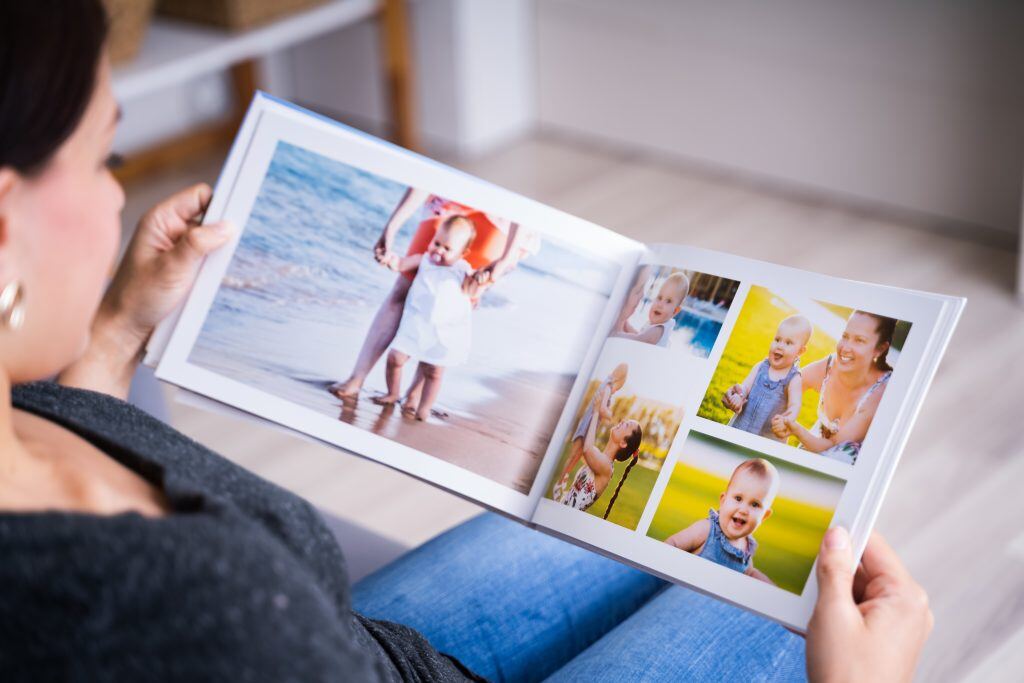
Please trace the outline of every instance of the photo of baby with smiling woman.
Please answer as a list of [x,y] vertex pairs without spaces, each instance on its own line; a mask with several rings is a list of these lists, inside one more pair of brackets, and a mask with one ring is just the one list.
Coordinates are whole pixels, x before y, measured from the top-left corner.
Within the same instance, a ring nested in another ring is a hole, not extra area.
[[683,349],[693,355],[706,358],[711,351],[739,285],[737,281],[712,275],[665,266],[641,265],[637,270],[623,306],[608,336],[664,348]]
[[697,412],[699,417],[797,448],[808,454],[854,466],[888,387],[912,324],[869,311],[810,298],[806,293],[798,291],[779,292],[751,284]]

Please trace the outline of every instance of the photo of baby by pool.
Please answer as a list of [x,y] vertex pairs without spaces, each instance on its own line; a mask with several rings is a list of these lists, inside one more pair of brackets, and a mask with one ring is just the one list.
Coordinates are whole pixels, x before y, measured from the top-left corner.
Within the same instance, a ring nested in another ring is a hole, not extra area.
[[739,286],[738,281],[703,273],[664,266],[642,265],[635,272],[633,282],[619,315],[613,325],[610,336],[682,351],[705,359],[711,352]]
[[697,415],[849,465],[855,463],[911,327],[908,322],[790,294],[785,296],[754,285],[749,291],[699,409]]
[[829,526],[844,486],[843,481],[691,430],[687,437],[647,532],[648,536],[732,570],[797,594],[802,592],[811,571],[822,537]]
[[527,494],[621,267],[540,235],[538,231],[430,192],[402,184],[284,142],[279,142],[240,240],[188,361],[316,412],[334,417],[450,463]]
[[[566,506],[597,516],[629,529],[636,528],[682,419],[683,411],[677,398],[678,386],[665,374],[663,363],[623,353],[623,345],[611,342],[603,351],[572,423],[573,431],[568,435],[548,488],[547,497]],[[628,356],[630,361],[619,361]]]

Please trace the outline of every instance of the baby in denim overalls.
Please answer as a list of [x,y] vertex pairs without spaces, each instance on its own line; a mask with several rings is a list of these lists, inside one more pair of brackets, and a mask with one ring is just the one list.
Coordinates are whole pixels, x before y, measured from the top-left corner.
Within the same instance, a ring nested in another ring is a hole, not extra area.
[[754,567],[752,559],[758,545],[752,535],[772,514],[771,508],[779,486],[779,476],[776,468],[764,458],[745,460],[733,471],[725,492],[720,495],[718,510],[710,509],[707,519],[701,519],[666,539],[666,543],[762,581],[772,583],[771,579]]
[[735,428],[779,441],[783,440],[776,436],[771,427],[773,417],[780,414],[795,419],[800,410],[803,388],[798,363],[800,357],[805,351],[812,332],[812,326],[804,316],[794,315],[786,318],[779,324],[766,359],[753,366],[742,384],[733,385],[723,396],[722,401],[725,406],[736,413],[729,424]]

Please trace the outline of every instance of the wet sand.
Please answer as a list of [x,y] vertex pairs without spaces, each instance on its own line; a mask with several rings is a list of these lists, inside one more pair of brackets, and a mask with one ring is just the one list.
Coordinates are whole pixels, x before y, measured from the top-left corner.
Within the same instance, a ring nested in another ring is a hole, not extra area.
[[[375,368],[358,398],[340,399],[327,390],[339,377],[320,375],[291,376],[248,363],[244,359],[197,347],[191,361],[260,390],[392,440],[480,475],[525,494],[532,486],[550,438],[572,386],[573,376],[564,374],[520,371],[486,375],[469,368],[452,368],[446,373],[435,409],[447,413],[446,419],[433,418],[423,422],[403,416],[399,405],[380,406],[370,399],[384,390],[382,368]],[[459,400],[468,394],[476,398],[471,401]]]
[[517,373],[517,375],[484,380],[495,397],[475,404],[473,416],[448,408],[441,396],[434,408],[449,413],[446,419],[432,418],[424,423],[403,416],[399,405],[380,406],[369,400],[377,391],[363,391],[358,398],[338,399],[324,391],[327,402],[333,404],[339,418],[343,421],[433,456],[526,494],[532,485],[554,428],[572,385],[572,377],[551,374]]

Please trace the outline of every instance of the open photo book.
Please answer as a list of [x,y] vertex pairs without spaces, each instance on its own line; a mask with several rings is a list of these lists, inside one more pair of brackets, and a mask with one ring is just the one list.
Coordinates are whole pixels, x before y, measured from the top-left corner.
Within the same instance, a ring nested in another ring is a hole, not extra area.
[[255,97],[222,170],[205,221],[228,219],[239,228],[233,241],[207,259],[185,304],[154,333],[145,358],[161,379],[211,401],[410,474],[544,531],[804,630],[816,599],[814,565],[821,538],[831,525],[850,529],[859,558],[917,413],[965,303],[958,298],[861,283],[681,245],[643,244],[261,93]]

